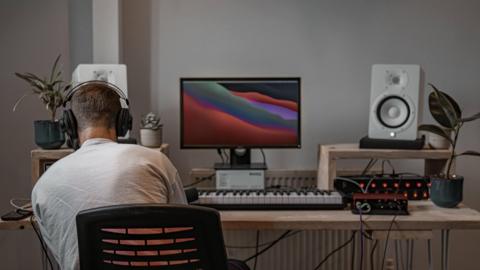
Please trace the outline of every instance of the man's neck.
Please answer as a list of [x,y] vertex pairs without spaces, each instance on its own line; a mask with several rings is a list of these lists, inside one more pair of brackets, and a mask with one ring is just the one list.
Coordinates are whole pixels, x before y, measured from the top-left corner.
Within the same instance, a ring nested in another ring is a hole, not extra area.
[[90,139],[99,138],[108,139],[114,141],[117,139],[115,129],[108,129],[100,127],[89,127],[79,132],[79,141],[81,146],[86,140]]

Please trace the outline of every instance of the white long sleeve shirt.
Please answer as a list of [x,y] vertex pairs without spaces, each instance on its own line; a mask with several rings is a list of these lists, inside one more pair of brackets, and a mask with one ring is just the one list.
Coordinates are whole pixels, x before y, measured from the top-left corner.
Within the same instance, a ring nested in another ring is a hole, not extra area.
[[82,210],[103,206],[136,203],[169,203],[186,204],[185,194],[177,170],[163,153],[137,145],[118,144],[110,140],[104,139],[90,139],[83,143],[80,149],[55,163],[43,174],[36,184],[32,192],[32,201],[34,213],[43,238],[45,242],[59,264],[62,270],[74,270],[79,269],[79,259],[75,218],[78,212]]

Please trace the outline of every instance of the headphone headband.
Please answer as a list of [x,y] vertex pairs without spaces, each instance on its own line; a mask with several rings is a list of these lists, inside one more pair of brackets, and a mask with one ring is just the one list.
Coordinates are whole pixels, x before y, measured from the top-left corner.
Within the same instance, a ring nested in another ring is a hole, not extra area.
[[69,102],[75,93],[78,89],[83,87],[84,86],[92,84],[101,84],[108,87],[112,90],[117,93],[117,94],[121,99],[125,100],[126,105],[129,106],[129,102],[127,97],[126,96],[120,88],[114,84],[106,81],[96,80],[89,80],[91,81],[86,81],[79,84],[72,88],[65,96],[63,104],[63,107],[65,107],[67,102]]

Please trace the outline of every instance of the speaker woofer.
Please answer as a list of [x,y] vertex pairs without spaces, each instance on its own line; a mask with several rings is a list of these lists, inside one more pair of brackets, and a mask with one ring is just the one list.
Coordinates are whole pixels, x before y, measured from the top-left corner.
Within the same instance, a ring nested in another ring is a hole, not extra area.
[[377,117],[381,124],[389,128],[397,128],[401,127],[406,123],[407,123],[410,117],[410,108],[407,102],[403,98],[396,96],[390,96],[383,99],[379,104],[376,111],[377,113]]

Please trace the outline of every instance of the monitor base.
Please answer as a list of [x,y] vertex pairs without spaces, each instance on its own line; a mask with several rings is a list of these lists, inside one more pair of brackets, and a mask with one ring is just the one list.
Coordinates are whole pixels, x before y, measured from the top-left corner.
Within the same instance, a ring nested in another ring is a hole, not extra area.
[[217,170],[267,170],[267,165],[264,163],[259,163],[239,164],[232,164],[234,165],[227,163],[215,163],[214,165],[214,169]]

